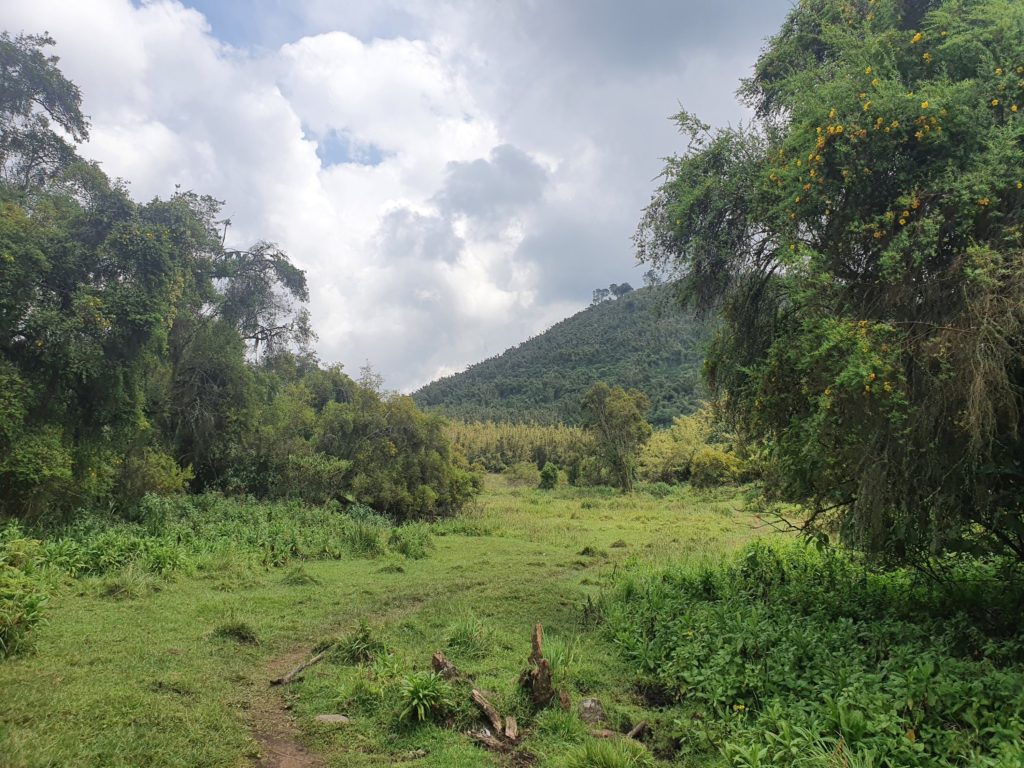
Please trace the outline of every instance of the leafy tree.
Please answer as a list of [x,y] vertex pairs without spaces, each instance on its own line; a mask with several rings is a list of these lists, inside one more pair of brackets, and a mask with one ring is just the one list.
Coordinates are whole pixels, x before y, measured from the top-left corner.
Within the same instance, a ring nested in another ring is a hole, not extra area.
[[0,32],[0,176],[6,184],[23,191],[41,184],[69,166],[77,159],[73,146],[50,126],[53,122],[76,143],[88,137],[88,124],[81,111],[81,96],[77,87],[63,76],[57,67],[58,57],[45,55],[43,48],[54,45],[54,40],[47,35],[19,35],[12,39],[7,32]]
[[559,474],[557,466],[550,462],[546,462],[540,471],[539,488],[543,490],[550,490],[555,488],[558,483]]
[[793,9],[740,91],[757,116],[751,126],[713,131],[688,113],[676,118],[691,142],[688,154],[668,160],[664,182],[646,211],[637,235],[638,256],[664,273],[679,275],[683,297],[703,310],[720,312],[725,323],[707,359],[708,378],[742,428],[769,448],[768,496],[809,506],[811,530],[838,530],[847,541],[894,560],[921,560],[934,552],[959,549],[1005,552],[1024,558],[1024,209],[1024,4],[1010,0],[870,0],[806,0]]
[[624,491],[629,492],[633,489],[640,450],[653,431],[644,416],[649,407],[649,402],[644,394],[636,391],[627,391],[619,387],[609,387],[605,382],[597,382],[589,391],[583,399],[584,426],[593,432],[597,443],[598,456],[616,483]]

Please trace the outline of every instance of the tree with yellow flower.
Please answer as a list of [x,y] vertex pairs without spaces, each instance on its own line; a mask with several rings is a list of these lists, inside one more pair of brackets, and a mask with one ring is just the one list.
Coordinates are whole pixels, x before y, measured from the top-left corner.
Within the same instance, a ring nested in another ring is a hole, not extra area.
[[939,552],[966,549],[996,552],[1024,561],[1024,183],[1024,117],[1013,107],[1024,100],[1024,3],[1008,0],[878,0],[867,8],[841,0],[808,0],[795,7],[739,91],[756,116],[751,126],[713,130],[685,111],[676,118],[690,142],[686,154],[672,158],[635,235],[639,259],[678,277],[682,297],[702,311],[721,315],[723,328],[707,359],[708,380],[748,435],[765,444],[770,463],[765,492],[771,499],[805,504],[808,530],[838,532],[847,542],[894,561],[920,562]]

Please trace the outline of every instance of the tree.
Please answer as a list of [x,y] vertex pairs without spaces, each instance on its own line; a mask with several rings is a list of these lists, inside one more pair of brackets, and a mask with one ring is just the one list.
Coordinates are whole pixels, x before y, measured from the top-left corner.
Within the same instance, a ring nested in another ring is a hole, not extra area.
[[58,57],[46,56],[43,49],[55,43],[48,35],[19,35],[12,39],[7,32],[0,32],[0,176],[5,183],[22,190],[41,184],[77,160],[73,146],[50,126],[53,122],[76,143],[88,138],[88,124],[81,111],[81,95],[77,87],[65,78],[57,67]]
[[639,259],[679,278],[684,298],[706,312],[720,313],[725,323],[707,358],[707,378],[747,434],[765,442],[769,456],[768,498],[806,504],[810,531],[835,530],[848,542],[892,560],[920,561],[946,550],[996,551],[1024,559],[1024,274],[1024,5],[1010,0],[871,1],[807,0],[794,8],[740,92],[757,117],[748,127],[713,130],[686,112],[676,116],[690,151],[667,162],[663,183],[645,212],[636,237]]
[[616,483],[623,491],[630,492],[633,488],[640,450],[651,434],[652,429],[644,417],[650,403],[644,394],[634,390],[627,391],[620,387],[609,387],[605,382],[596,382],[583,399],[584,426],[594,434],[600,459]]

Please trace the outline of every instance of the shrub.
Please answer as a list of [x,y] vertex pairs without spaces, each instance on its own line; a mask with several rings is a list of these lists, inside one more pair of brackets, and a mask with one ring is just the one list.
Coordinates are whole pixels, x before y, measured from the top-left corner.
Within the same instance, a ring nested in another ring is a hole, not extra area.
[[539,488],[545,490],[554,489],[558,483],[559,475],[557,467],[550,462],[546,462],[543,467],[540,473]]
[[121,466],[121,473],[115,492],[118,500],[128,508],[138,503],[148,494],[160,496],[178,494],[185,490],[194,475],[190,466],[181,468],[173,457],[155,448],[145,448],[139,453],[126,457]]
[[374,632],[366,621],[362,620],[357,628],[335,643],[335,655],[348,664],[363,664],[373,661],[378,655],[383,654],[386,649],[384,642],[376,636]]
[[438,719],[446,713],[453,705],[453,694],[450,686],[443,678],[433,673],[416,673],[404,679],[400,686],[400,706],[399,719],[403,721],[415,720],[419,722]]
[[532,462],[526,461],[522,461],[514,464],[507,468],[504,473],[510,485],[536,487],[540,481],[540,472]]
[[392,530],[387,545],[393,550],[410,559],[422,559],[427,557],[430,549],[434,547],[430,528],[425,523],[408,523]]
[[734,481],[741,472],[741,461],[733,454],[728,452],[717,446],[705,446],[696,451],[690,462],[690,481],[693,486],[700,488],[706,488]]
[[15,653],[24,647],[30,630],[42,621],[42,611],[47,601],[46,593],[40,581],[31,577],[14,567],[0,562],[0,659]]

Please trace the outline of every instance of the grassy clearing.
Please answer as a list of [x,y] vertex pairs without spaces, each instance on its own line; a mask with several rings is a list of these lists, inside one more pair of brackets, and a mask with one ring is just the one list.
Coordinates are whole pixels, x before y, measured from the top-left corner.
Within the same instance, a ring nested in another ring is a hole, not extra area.
[[[422,688],[432,652],[440,648],[506,713],[516,713],[529,733],[525,743],[541,765],[559,766],[586,759],[590,737],[577,715],[550,710],[534,717],[514,684],[528,656],[531,625],[541,621],[557,682],[579,698],[591,694],[603,702],[613,728],[643,717],[644,698],[630,688],[634,676],[593,624],[595,600],[614,575],[633,565],[713,561],[752,538],[751,522],[732,493],[700,495],[682,489],[662,498],[642,493],[626,498],[609,491],[563,488],[548,492],[509,487],[501,478],[490,478],[485,494],[464,516],[398,532],[319,528],[313,538],[300,539],[293,557],[288,532],[267,521],[277,545],[260,556],[227,545],[207,547],[186,566],[155,574],[146,559],[106,573],[79,578],[50,597],[43,624],[32,630],[30,651],[0,662],[0,750],[5,766],[230,766],[244,764],[258,752],[247,714],[267,701],[269,669],[274,660],[337,638],[348,642],[284,693],[308,744],[334,766],[389,766],[425,749],[414,765],[458,768],[500,763],[447,724],[459,726],[476,718],[460,695],[429,706],[422,722],[415,713],[402,718],[414,687]],[[316,714],[347,714],[353,722],[342,726],[316,723]]]

